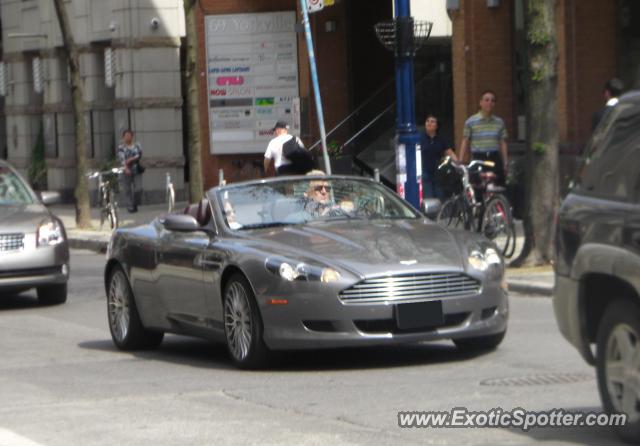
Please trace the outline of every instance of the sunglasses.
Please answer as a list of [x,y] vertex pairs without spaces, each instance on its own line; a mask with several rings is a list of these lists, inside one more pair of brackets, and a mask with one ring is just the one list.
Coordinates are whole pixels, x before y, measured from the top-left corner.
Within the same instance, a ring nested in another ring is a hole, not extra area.
[[332,188],[330,185],[318,185],[313,188],[314,191],[319,193],[320,191],[321,193],[322,189],[325,189],[327,193],[331,192]]

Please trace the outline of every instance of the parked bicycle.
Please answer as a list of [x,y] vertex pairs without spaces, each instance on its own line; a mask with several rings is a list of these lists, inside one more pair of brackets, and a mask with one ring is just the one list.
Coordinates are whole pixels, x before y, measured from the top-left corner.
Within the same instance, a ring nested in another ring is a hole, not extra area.
[[169,172],[166,172],[165,191],[165,199],[167,204],[168,212],[172,213],[175,206],[175,191],[171,176]]
[[115,168],[104,171],[94,171],[87,174],[88,179],[98,179],[98,198],[100,210],[100,230],[103,226],[106,219],[109,221],[110,228],[113,230],[117,228],[119,221],[118,216],[115,185],[119,176],[124,172],[124,168]]
[[516,237],[515,226],[509,201],[504,195],[504,188],[495,184],[496,176],[494,172],[485,170],[494,167],[495,163],[491,161],[473,160],[468,166],[456,163],[447,156],[438,169],[442,170],[451,165],[461,176],[462,187],[455,195],[444,202],[438,216],[438,222],[447,227],[460,228],[482,233],[496,244],[505,257],[510,258],[515,250]]

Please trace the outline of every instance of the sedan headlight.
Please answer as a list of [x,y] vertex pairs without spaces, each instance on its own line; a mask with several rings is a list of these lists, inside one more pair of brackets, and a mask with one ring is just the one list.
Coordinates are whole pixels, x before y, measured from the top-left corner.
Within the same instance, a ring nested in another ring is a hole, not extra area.
[[496,278],[501,277],[504,271],[504,266],[502,258],[495,248],[489,246],[487,247],[475,246],[469,251],[468,262],[471,267],[479,271],[486,273],[492,277]]
[[64,235],[62,227],[59,222],[54,220],[52,221],[48,221],[42,222],[38,228],[37,233],[37,246],[51,246],[56,245],[64,241]]
[[299,263],[295,264],[287,261],[276,259],[267,259],[266,264],[267,270],[287,281],[305,280],[308,281],[320,281],[326,283],[334,282],[340,280],[340,273],[332,268],[323,268],[303,263]]

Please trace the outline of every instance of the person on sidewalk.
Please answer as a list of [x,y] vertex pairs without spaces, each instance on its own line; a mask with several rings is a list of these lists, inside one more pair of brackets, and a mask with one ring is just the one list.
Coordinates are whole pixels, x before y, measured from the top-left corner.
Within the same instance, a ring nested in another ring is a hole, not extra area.
[[605,84],[603,93],[606,105],[594,113],[592,117],[592,131],[595,130],[599,123],[608,111],[618,103],[618,98],[622,93],[624,89],[624,82],[617,78],[611,78]]
[[443,200],[444,194],[436,181],[436,173],[438,165],[441,159],[446,156],[450,156],[452,160],[457,162],[457,158],[450,144],[442,137],[438,133],[439,126],[437,117],[432,114],[428,114],[425,120],[425,131],[421,136],[422,179],[423,183],[423,196],[426,198],[437,198]]
[[481,95],[479,112],[468,118],[465,123],[459,158],[461,162],[467,162],[468,151],[471,151],[471,159],[489,160],[495,163],[494,171],[496,175],[496,184],[504,186],[508,172],[508,160],[507,131],[503,120],[492,113],[498,98],[492,90],[486,90]]
[[272,166],[277,176],[288,175],[295,175],[300,173],[299,169],[288,159],[283,155],[283,146],[290,140],[294,138],[300,147],[304,147],[302,141],[297,137],[289,134],[289,125],[283,121],[278,121],[273,129],[274,137],[269,143],[264,155],[264,172],[265,176],[271,176]]
[[139,196],[141,193],[141,176],[143,169],[140,163],[140,159],[142,155],[142,150],[140,144],[134,141],[134,134],[132,130],[127,129],[122,132],[122,140],[117,149],[117,157],[121,165],[124,169],[124,188],[127,204],[127,208],[130,213],[136,213],[139,201]]

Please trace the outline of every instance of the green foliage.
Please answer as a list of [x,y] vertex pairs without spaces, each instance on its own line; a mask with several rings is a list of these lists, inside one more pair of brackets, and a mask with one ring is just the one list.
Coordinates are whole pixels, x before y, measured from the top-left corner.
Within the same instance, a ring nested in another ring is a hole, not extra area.
[[548,149],[548,145],[542,142],[534,142],[532,145],[532,149],[534,153],[540,155],[544,154],[547,150]]
[[336,140],[331,140],[327,145],[327,151],[330,158],[337,158],[342,156],[343,154],[343,146]]
[[30,183],[35,190],[46,190],[47,186],[47,168],[45,156],[45,149],[43,125],[41,121],[39,128],[38,134],[34,148],[32,152],[30,164],[28,168],[28,175]]

